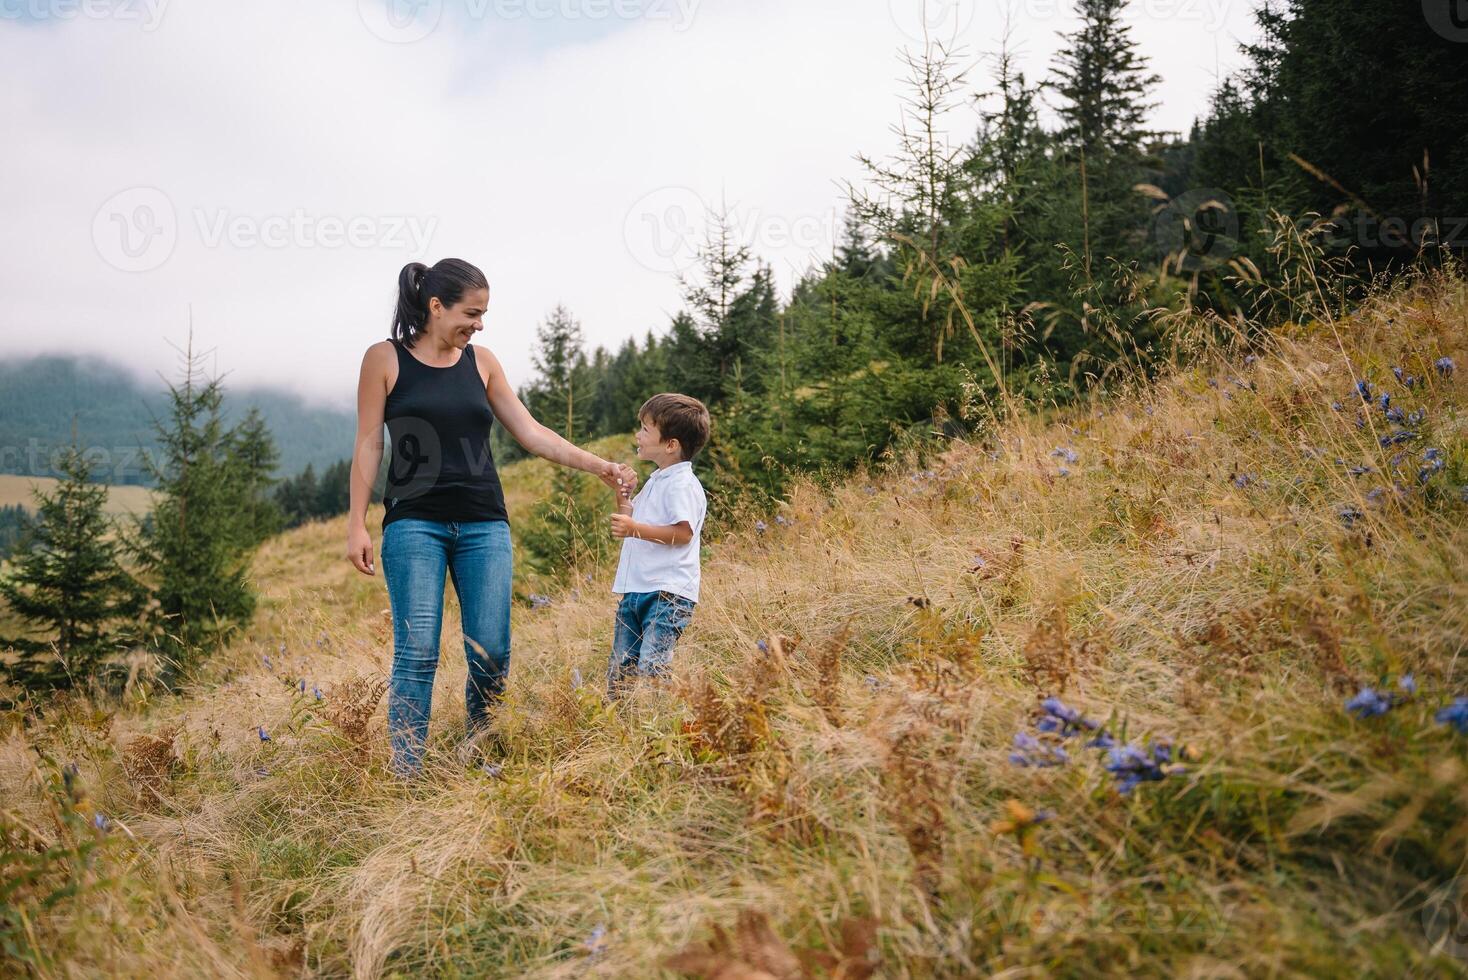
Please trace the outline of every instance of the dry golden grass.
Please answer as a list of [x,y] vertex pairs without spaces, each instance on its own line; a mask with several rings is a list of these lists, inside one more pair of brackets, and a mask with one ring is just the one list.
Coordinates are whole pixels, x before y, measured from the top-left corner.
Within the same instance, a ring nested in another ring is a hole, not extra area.
[[[0,506],[21,505],[34,512],[35,504],[33,493],[37,489],[46,492],[54,491],[59,481],[50,477],[37,477],[0,474]],[[110,486],[103,510],[113,516],[132,514],[140,516],[152,508],[151,490],[140,486],[127,485],[123,486]]]
[[[610,573],[514,614],[515,657],[492,770],[464,771],[453,750],[464,729],[462,634],[447,613],[425,781],[406,787],[388,778],[382,707],[372,717],[365,755],[340,751],[341,737],[310,690],[387,670],[383,582],[355,575],[343,559],[344,523],[313,524],[267,544],[254,568],[266,598],[254,629],[185,697],[126,708],[104,736],[81,704],[11,730],[0,745],[0,788],[12,819],[43,828],[49,803],[31,745],[76,763],[96,809],[115,820],[100,861],[110,879],[28,922],[55,975],[653,977],[670,964],[701,976],[1063,976],[1458,975],[1464,968],[1422,923],[1427,894],[1464,873],[1468,828],[1465,739],[1432,722],[1432,710],[1466,688],[1461,656],[1468,644],[1468,506],[1458,496],[1468,477],[1467,380],[1433,372],[1438,356],[1468,363],[1468,295],[1459,279],[1398,289],[1346,320],[1288,329],[1254,361],[1210,361],[1095,405],[1007,422],[987,444],[955,443],[937,457],[832,486],[796,485],[783,511],[790,526],[732,527],[708,549],[701,602],[676,656],[676,682],[608,708],[599,696],[611,630]],[[1070,763],[1040,769],[1010,765],[1011,737],[1029,725],[1041,696],[1058,693],[1125,740],[1172,737],[1187,769],[1120,796],[1099,752],[1069,741]],[[1378,409],[1357,429],[1349,394],[1362,374],[1428,414],[1421,432],[1449,463],[1412,494],[1369,495],[1392,468]],[[177,728],[168,792],[138,799],[115,746]],[[1359,722],[1341,708],[1354,687],[1411,672],[1420,692],[1384,716]],[[1391,379],[1392,364],[1424,379],[1409,392]],[[1352,478],[1335,458],[1375,470]]]

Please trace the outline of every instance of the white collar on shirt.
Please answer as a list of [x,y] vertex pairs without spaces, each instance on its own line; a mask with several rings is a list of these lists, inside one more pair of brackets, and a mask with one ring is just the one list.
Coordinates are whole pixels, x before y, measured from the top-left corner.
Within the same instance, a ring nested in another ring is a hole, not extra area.
[[684,460],[678,462],[657,470],[648,477],[649,483],[653,479],[666,475],[672,475],[675,471],[686,470],[691,470],[691,461]]

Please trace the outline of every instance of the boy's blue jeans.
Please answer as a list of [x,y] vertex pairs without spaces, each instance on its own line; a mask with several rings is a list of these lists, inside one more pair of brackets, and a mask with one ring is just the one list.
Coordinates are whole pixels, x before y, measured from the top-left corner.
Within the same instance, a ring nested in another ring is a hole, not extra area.
[[387,525],[381,537],[381,562],[390,599],[394,628],[394,647],[388,694],[388,723],[394,771],[407,777],[421,772],[435,675],[438,664],[446,569],[459,599],[468,672],[465,691],[468,731],[472,735],[486,725],[491,707],[503,693],[509,665],[512,574],[512,547],[508,524],[503,521],[452,522],[403,517]]
[[617,608],[608,676],[608,692],[615,698],[635,675],[664,676],[668,669],[676,641],[689,624],[696,602],[668,591],[624,593]]

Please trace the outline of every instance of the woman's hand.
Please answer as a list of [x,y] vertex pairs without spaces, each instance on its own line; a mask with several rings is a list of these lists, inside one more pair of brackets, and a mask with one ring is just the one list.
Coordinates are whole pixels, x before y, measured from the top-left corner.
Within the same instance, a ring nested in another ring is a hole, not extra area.
[[349,528],[347,539],[347,558],[359,572],[368,575],[375,575],[372,541],[365,525],[360,525]]
[[637,476],[636,471],[626,464],[619,464],[611,461],[603,460],[601,468],[597,472],[597,476],[617,495],[619,504],[623,499],[629,499],[637,484]]

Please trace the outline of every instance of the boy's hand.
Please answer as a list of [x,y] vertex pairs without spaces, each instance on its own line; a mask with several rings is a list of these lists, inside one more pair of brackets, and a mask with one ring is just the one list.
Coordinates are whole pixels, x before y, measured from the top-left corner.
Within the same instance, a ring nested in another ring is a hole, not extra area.
[[629,493],[636,488],[638,479],[635,469],[625,464],[620,464],[604,460],[602,468],[597,474],[604,484],[618,494],[625,492]]
[[633,535],[634,523],[630,514],[617,513],[610,516],[611,532],[613,538],[620,540]]

